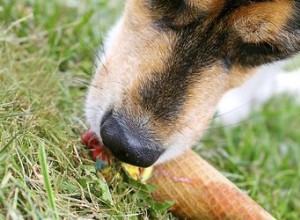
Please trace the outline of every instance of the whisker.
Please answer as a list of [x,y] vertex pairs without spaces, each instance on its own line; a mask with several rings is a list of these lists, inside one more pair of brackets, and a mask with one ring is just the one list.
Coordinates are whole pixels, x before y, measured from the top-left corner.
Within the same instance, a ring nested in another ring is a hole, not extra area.
[[[106,66],[102,60],[101,57],[99,57],[98,53],[97,56],[98,60],[102,65],[103,67],[106,72],[107,74],[108,72],[108,70]],[[106,57],[106,53],[104,44],[102,42],[101,48],[103,55],[103,57]],[[103,39],[102,35],[101,38]]]
[[[98,59],[100,59],[100,58],[98,54],[94,48],[93,48],[83,40],[81,39],[80,41],[82,45],[83,43],[85,47],[86,45],[86,47],[91,53],[92,54]],[[102,47],[102,43],[101,42],[100,47]]]
[[249,100],[249,101],[242,104],[236,107],[235,107],[232,109],[224,113],[215,115],[213,118],[213,119],[222,118],[222,117],[234,112],[235,111],[240,109],[246,105],[253,103],[255,101],[253,99]]
[[74,82],[74,83],[83,85],[87,87],[91,86],[95,88],[99,89],[98,86],[93,84],[89,82],[87,82],[81,79],[73,79],[72,82]]
[[96,108],[89,107],[87,107],[84,109],[91,110],[95,110],[93,111],[102,110],[104,109],[100,107],[98,108],[94,107]]
[[[80,43],[84,45],[89,51],[92,55],[93,53],[93,60],[94,58],[95,56],[97,60],[98,58],[98,54],[94,48],[93,48],[82,39],[80,39]],[[96,62],[93,62],[94,69],[98,69],[97,68]]]
[[[81,79],[75,79],[71,80],[75,83],[77,83],[83,85],[87,87],[91,86],[95,88],[100,90],[101,88],[97,85],[90,83],[92,82],[87,82]],[[122,85],[123,84],[119,81],[107,80],[105,80],[105,82],[110,83],[114,83]]]
[[210,131],[220,129],[231,128],[236,127],[247,124],[254,121],[255,120],[261,118],[258,116],[253,116],[248,119],[241,121],[237,123],[229,124],[222,126],[212,127],[208,127],[210,128],[206,129],[206,131]]
[[89,120],[96,120],[96,117],[87,117],[84,119]]
[[204,139],[202,138],[198,141],[201,143],[226,143],[226,139]]
[[91,107],[87,107],[84,109],[95,110],[103,110],[103,107],[100,105],[96,105],[98,106]]
[[[102,51],[103,55],[103,57],[106,57],[105,49],[103,48],[105,48],[103,43],[103,39],[102,41],[99,47],[99,49],[95,49],[90,47],[91,46],[87,44],[87,43],[82,40],[81,39],[81,43],[85,45],[94,56],[95,57],[97,62],[94,62],[94,65],[95,71],[97,70],[99,66],[97,65],[98,61],[103,67],[107,74],[108,72],[108,70],[106,66],[103,61],[103,60],[100,56],[98,51]],[[100,38],[104,39],[102,37]]]

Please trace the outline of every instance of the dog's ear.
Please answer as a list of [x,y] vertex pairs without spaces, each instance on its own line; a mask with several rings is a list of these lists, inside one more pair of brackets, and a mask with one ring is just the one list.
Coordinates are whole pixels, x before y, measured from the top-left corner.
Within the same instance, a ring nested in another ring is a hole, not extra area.
[[259,65],[273,61],[286,58],[300,51],[300,1],[289,1],[279,0],[277,1],[273,1],[259,2],[243,6],[236,10],[228,16],[227,25],[226,29],[230,30],[230,35],[226,48],[228,56],[233,62],[246,66],[254,66]]

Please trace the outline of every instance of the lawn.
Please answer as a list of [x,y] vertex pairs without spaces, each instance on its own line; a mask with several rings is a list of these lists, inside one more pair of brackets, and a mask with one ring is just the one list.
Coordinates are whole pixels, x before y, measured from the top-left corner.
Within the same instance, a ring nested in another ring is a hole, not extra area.
[[[122,6],[121,1],[88,0],[80,1],[82,5],[72,5],[73,1],[17,0],[0,0],[0,176],[0,219],[72,219],[76,218],[115,219],[175,219],[172,215],[166,211],[164,206],[155,203],[151,200],[148,188],[135,182],[120,178],[113,178],[111,182],[106,183],[100,173],[95,171],[94,165],[80,141],[80,134],[87,129],[83,115],[84,96],[94,67],[95,49],[99,47],[107,29],[111,26]],[[300,137],[298,129],[300,128],[300,107],[295,105],[293,99],[283,95],[267,103],[262,110],[254,112],[250,119],[240,125],[225,127],[215,124],[195,149],[199,153],[227,176],[278,219],[300,219]]]

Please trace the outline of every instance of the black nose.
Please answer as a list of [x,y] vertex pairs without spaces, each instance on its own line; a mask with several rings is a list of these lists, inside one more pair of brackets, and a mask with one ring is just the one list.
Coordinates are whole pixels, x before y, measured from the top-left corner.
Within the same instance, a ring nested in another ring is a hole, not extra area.
[[111,152],[115,157],[121,161],[137,166],[143,167],[147,167],[153,165],[164,151],[153,139],[147,132],[127,120],[116,115],[108,115],[102,124],[100,133],[102,138],[103,143]]

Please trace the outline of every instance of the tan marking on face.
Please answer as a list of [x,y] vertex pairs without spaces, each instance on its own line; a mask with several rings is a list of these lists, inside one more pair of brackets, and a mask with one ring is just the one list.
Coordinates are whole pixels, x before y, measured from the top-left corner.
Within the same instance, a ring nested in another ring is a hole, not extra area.
[[265,41],[275,41],[277,37],[281,35],[282,30],[287,22],[293,15],[293,1],[289,0],[281,0],[276,2],[272,1],[266,2],[262,2],[246,6],[244,6],[238,10],[230,17],[229,22],[229,27],[231,26],[242,38],[245,42],[254,43]]

